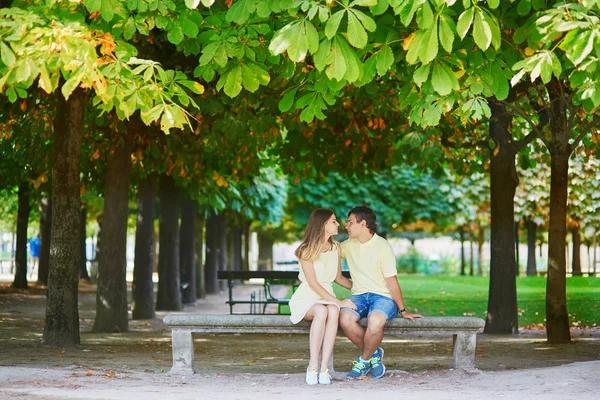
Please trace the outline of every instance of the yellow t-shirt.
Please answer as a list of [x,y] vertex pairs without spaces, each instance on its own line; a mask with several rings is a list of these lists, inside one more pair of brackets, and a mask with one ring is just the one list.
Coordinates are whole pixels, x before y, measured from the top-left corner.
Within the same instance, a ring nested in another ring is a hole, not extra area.
[[341,243],[341,248],[343,253],[343,257],[346,258],[353,283],[352,294],[362,294],[367,292],[371,292],[384,296],[391,297],[390,293],[386,285],[385,278],[392,277],[397,275],[396,264],[396,259],[391,245],[383,238],[375,234],[367,243],[360,243],[359,239],[351,238]]

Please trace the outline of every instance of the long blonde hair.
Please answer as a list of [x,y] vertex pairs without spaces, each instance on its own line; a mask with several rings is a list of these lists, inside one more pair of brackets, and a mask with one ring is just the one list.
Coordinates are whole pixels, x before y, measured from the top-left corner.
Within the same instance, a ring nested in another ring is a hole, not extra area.
[[[319,256],[321,252],[321,248],[326,234],[325,231],[325,225],[334,212],[333,210],[326,208],[318,208],[313,211],[310,216],[304,235],[302,242],[295,252],[297,259],[316,260]],[[334,243],[332,237],[330,236],[327,241],[332,244]]]

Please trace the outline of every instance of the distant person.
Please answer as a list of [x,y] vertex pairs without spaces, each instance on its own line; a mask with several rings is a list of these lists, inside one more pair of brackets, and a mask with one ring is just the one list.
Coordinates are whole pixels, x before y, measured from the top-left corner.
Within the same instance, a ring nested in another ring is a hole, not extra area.
[[[328,364],[331,357],[338,329],[339,308],[344,306],[352,310],[357,308],[350,300],[338,300],[335,296],[332,285],[334,281],[344,287],[351,289],[353,283],[343,276],[341,270],[341,254],[339,246],[332,238],[338,231],[339,224],[332,210],[320,208],[313,211],[306,228],[302,242],[295,253],[300,262],[299,280],[302,282],[295,292],[290,300],[289,305],[291,312],[290,320],[295,324],[303,320],[312,321],[309,340],[310,358],[306,376],[306,384],[331,384],[331,377],[328,372]],[[319,352],[322,356],[319,361]]]
[[[399,314],[406,319],[422,318],[421,314],[409,314],[405,307],[401,290],[397,280],[396,260],[392,248],[388,242],[377,234],[376,216],[373,210],[365,206],[358,206],[349,211],[347,228],[349,239],[341,243],[342,255],[347,261],[353,284],[352,295],[349,299],[357,308],[342,308],[340,314],[340,324],[345,334],[362,352],[355,362],[353,368],[347,375],[347,379],[362,378],[372,372],[373,378],[377,379],[383,376],[385,372],[383,361],[384,350],[380,347],[383,337],[383,330],[387,322]],[[361,318],[368,318],[366,331],[359,323]]]
[[29,273],[30,277],[33,277],[34,272],[38,269],[39,265],[40,247],[40,237],[39,232],[35,237],[30,240],[29,244],[30,250]]

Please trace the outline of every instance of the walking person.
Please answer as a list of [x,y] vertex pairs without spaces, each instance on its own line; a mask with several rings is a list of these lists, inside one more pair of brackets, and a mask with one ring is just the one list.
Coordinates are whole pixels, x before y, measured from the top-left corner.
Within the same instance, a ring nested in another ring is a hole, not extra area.
[[39,265],[40,247],[40,234],[38,233],[35,237],[30,240],[29,245],[30,249],[29,272],[30,279],[33,277],[34,273],[38,269]]
[[[295,324],[303,320],[312,321],[311,326],[309,340],[310,357],[306,375],[306,383],[310,385],[318,384],[331,384],[331,378],[328,369],[328,364],[331,357],[338,329],[339,307],[345,307],[353,311],[357,307],[349,300],[340,300],[335,297],[332,285],[333,281],[348,289],[352,288],[352,282],[342,275],[341,268],[341,252],[339,246],[332,238],[338,233],[339,224],[333,211],[329,209],[320,208],[313,211],[310,217],[301,243],[295,253],[300,262],[299,279],[301,283],[290,300],[289,305],[291,313],[290,320]],[[319,361],[319,352],[321,356]]]
[[[361,354],[354,363],[352,370],[347,375],[348,379],[366,377],[370,371],[375,379],[381,378],[386,371],[383,362],[384,350],[380,345],[383,338],[383,331],[387,322],[399,314],[405,319],[423,318],[418,314],[411,314],[406,311],[401,289],[398,283],[395,256],[389,243],[377,234],[376,216],[373,210],[365,206],[358,206],[349,211],[347,228],[349,239],[341,243],[342,255],[347,261],[353,285],[350,299],[358,308],[342,308],[340,314],[340,324],[347,337],[361,350]],[[362,328],[358,321],[363,318],[368,318],[367,329]]]

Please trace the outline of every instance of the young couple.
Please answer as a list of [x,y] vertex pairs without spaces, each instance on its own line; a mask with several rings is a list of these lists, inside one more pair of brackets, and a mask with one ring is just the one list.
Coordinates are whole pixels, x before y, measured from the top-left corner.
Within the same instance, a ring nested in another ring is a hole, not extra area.
[[[309,340],[310,359],[306,375],[306,384],[331,384],[331,379],[327,367],[332,353],[338,328],[338,319],[345,334],[362,352],[347,375],[348,379],[361,378],[371,373],[375,379],[382,377],[386,371],[383,362],[384,351],[381,347],[384,325],[399,313],[404,318],[412,320],[423,316],[408,313],[404,305],[401,289],[396,278],[396,262],[394,253],[388,242],[377,234],[376,214],[364,205],[352,209],[348,214],[347,228],[349,239],[339,244],[332,239],[338,232],[339,225],[333,211],[329,209],[317,209],[312,212],[301,244],[295,252],[301,264],[299,278],[302,282],[290,300],[291,320],[295,324],[304,319],[312,321]],[[352,296],[344,300],[337,299],[333,291],[332,282],[352,290]],[[352,282],[341,274],[341,261],[344,257],[348,264]],[[359,324],[361,318],[368,318],[367,330],[363,329]]]

